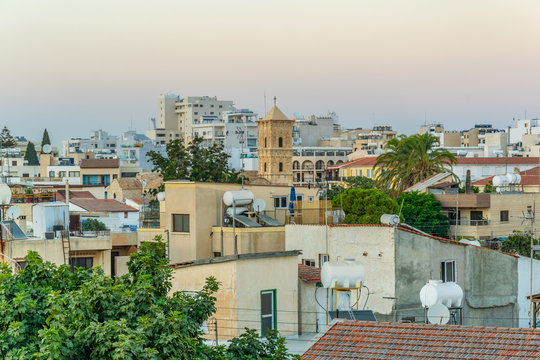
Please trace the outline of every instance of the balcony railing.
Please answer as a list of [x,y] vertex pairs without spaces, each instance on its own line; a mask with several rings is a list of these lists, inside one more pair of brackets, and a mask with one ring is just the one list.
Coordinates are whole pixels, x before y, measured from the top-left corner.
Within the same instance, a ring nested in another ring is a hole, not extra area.
[[449,221],[450,225],[467,226],[486,226],[490,225],[490,221],[488,219],[472,220],[464,219],[458,220],[454,219],[450,219]]

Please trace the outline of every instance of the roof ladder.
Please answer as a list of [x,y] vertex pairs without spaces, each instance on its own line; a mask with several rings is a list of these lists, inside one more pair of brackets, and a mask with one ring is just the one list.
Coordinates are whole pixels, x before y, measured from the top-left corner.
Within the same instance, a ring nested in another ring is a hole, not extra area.
[[70,237],[69,230],[61,230],[61,236],[63,252],[64,260],[64,264],[69,265],[70,265],[71,252],[70,241]]

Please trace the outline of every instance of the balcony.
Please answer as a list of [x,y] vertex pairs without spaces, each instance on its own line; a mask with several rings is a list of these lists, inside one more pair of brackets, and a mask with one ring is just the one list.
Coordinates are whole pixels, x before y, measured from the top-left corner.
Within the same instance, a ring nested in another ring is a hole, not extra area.
[[449,222],[450,225],[465,226],[487,226],[491,224],[490,220],[486,219],[473,220],[465,219],[460,219],[458,220],[454,219],[450,219]]
[[490,206],[491,194],[487,193],[477,193],[473,194],[434,194],[435,199],[441,202],[442,208],[449,208],[454,209],[458,207],[461,208],[489,208]]

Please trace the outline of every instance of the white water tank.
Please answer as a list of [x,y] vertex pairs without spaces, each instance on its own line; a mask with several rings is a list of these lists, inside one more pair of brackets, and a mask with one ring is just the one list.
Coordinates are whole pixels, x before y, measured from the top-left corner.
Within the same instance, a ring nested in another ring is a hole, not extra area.
[[520,184],[521,182],[521,175],[519,174],[514,174],[515,178],[515,184]]
[[248,205],[252,203],[254,199],[254,194],[249,190],[244,189],[236,191],[228,191],[224,193],[223,198],[223,203],[227,206],[234,206],[232,205],[239,206]]
[[398,215],[392,214],[382,214],[380,218],[380,223],[383,224],[394,226],[396,226],[400,223],[400,219]]
[[323,287],[328,288],[338,287],[342,288],[355,287],[361,287],[365,279],[365,270],[361,262],[355,261],[329,261],[325,262],[321,270],[321,280]]
[[498,175],[494,177],[492,181],[494,186],[498,187],[501,186],[506,186],[510,183],[508,183],[508,179],[506,176],[502,175]]
[[446,282],[444,283],[440,280],[431,280],[420,290],[420,298],[423,307],[430,307],[436,304],[442,304],[448,307],[460,307],[463,296],[463,291],[459,285],[454,282]]
[[228,207],[230,208],[227,208],[226,212],[229,217],[232,217],[234,211],[234,215],[238,215],[243,214],[243,213],[248,211],[248,208],[244,207],[235,207],[233,212],[233,208],[232,207]]

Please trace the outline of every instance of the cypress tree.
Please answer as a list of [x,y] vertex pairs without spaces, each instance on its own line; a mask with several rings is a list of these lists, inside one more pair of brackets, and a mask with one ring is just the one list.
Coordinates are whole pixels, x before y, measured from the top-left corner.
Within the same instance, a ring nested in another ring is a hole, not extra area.
[[39,160],[33,143],[29,141],[27,146],[26,151],[24,158],[24,160],[28,161],[28,165],[39,165]]
[[43,133],[43,137],[42,139],[41,146],[43,149],[43,146],[47,144],[49,145],[51,144],[49,136],[47,129],[45,129]]

